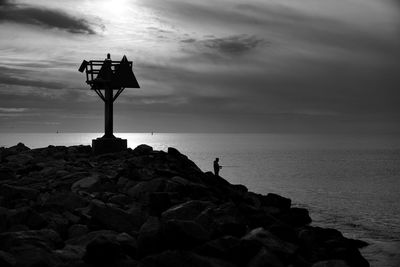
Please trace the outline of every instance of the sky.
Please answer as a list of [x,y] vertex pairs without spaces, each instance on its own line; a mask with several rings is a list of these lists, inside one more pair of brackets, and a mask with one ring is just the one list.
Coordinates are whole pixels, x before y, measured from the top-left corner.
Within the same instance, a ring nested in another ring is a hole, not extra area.
[[83,60],[103,60],[109,52],[113,60],[120,60],[124,54],[133,62],[133,69],[141,89],[126,89],[114,103],[114,132],[244,132],[289,133],[400,133],[400,0],[250,0],[246,1],[230,0],[197,1],[191,0],[34,0],[0,0],[0,132],[102,132],[104,125],[104,103],[85,83],[85,75],[77,71]]

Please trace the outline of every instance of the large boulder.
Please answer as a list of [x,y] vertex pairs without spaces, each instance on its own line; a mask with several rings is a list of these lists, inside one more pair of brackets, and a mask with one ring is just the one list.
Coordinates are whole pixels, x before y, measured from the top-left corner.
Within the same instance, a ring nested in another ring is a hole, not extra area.
[[242,240],[236,237],[230,236],[225,236],[220,238],[212,240],[196,248],[195,252],[203,256],[222,259],[230,262],[236,265],[241,266],[246,266],[249,261],[253,258],[262,247],[260,243],[255,241],[247,240]]
[[198,223],[203,226],[203,228],[208,230],[214,238],[223,236],[230,235],[238,237],[242,237],[246,233],[247,229],[247,223],[246,219],[234,203],[229,202],[219,206],[211,207],[207,208],[199,214],[195,220]]
[[82,235],[68,239],[65,243],[68,245],[73,246],[83,247],[84,248],[90,243],[97,238],[101,236],[105,236],[112,239],[113,238],[117,238],[115,237],[119,234],[117,232],[110,230],[101,230],[97,231],[93,231],[88,233],[84,235]]
[[280,219],[285,222],[295,227],[299,227],[307,225],[311,223],[312,222],[311,218],[307,209],[303,208],[291,208],[279,216]]
[[36,199],[41,191],[34,189],[33,189],[29,187],[17,186],[5,184],[1,184],[0,187],[0,195],[4,197],[7,201],[15,201],[19,199],[37,200]]
[[99,175],[92,175],[87,177],[86,177],[79,180],[74,183],[71,187],[71,191],[73,192],[77,192],[81,190],[89,192],[95,191],[99,186],[101,183],[101,179]]
[[165,180],[160,178],[159,179],[155,179],[148,181],[143,181],[137,184],[133,187],[128,190],[127,193],[128,195],[136,200],[144,202],[148,202],[150,193],[157,192],[162,192],[165,184]]
[[152,151],[153,153],[153,149],[152,147],[145,144],[142,144],[138,146],[133,150],[133,154],[138,155],[146,155],[151,153]]
[[152,253],[159,252],[165,247],[165,243],[164,239],[162,235],[161,221],[158,217],[151,216],[147,220],[140,228],[137,240],[138,251],[139,255],[144,256]]
[[0,181],[5,180],[11,180],[16,179],[16,174],[14,170],[10,168],[6,167],[0,167]]
[[165,251],[159,254],[149,256],[145,258],[139,263],[138,267],[182,267],[186,266],[195,267],[234,267],[235,265],[225,261],[214,258],[204,257],[191,252],[175,250],[171,251]]
[[45,209],[53,209],[59,211],[67,210],[69,211],[73,211],[76,209],[84,207],[88,205],[88,200],[81,196],[77,194],[73,193],[69,191],[61,191],[63,192],[58,192],[48,193],[47,195],[43,195],[41,203]]
[[260,198],[261,202],[261,205],[269,207],[275,207],[283,211],[285,211],[289,209],[291,205],[291,200],[288,198],[283,197],[279,195],[272,193],[270,193],[265,196],[261,196]]
[[165,220],[177,219],[178,220],[193,220],[197,218],[201,212],[205,210],[207,208],[213,206],[212,202],[206,201],[195,200],[191,200],[186,202],[185,202],[172,207],[162,213],[162,219]]
[[345,261],[341,260],[328,260],[324,261],[321,261],[316,263],[311,266],[313,267],[350,267]]
[[177,220],[169,220],[162,224],[162,230],[165,241],[168,248],[189,249],[201,244],[209,240],[210,238],[210,233],[206,230],[199,224],[193,221]]
[[30,148],[26,146],[22,143],[18,143],[17,145],[9,147],[10,148],[7,148],[5,153],[10,154],[17,154],[22,152],[29,151],[30,149]]
[[95,266],[115,266],[117,262],[123,258],[124,256],[122,249],[119,243],[113,238],[105,236],[99,236],[92,240],[86,247],[86,252],[83,259],[87,263],[91,264]]
[[57,249],[63,247],[63,242],[58,233],[53,230],[47,229],[40,230],[36,230],[13,232],[0,233],[0,250],[9,251],[16,247],[24,246],[27,245],[31,245],[35,247],[45,248],[49,250]]
[[23,207],[25,208],[20,208],[15,210],[9,215],[8,220],[8,224],[11,226],[20,225],[24,225],[28,227],[29,229],[34,230],[38,230],[43,228],[47,226],[48,222],[45,217],[37,212],[33,209],[29,207]]
[[11,254],[0,250],[0,266],[5,267],[12,267],[16,266],[17,262],[16,258]]
[[273,253],[279,257],[279,259],[289,262],[293,260],[298,248],[295,244],[290,243],[280,239],[268,231],[262,228],[256,228],[251,231],[245,236],[242,238],[245,240],[251,240],[258,241],[264,247],[269,251]]
[[285,267],[286,265],[274,254],[265,248],[262,248],[254,258],[250,260],[250,261],[247,265],[247,267],[266,267],[264,266],[273,267]]
[[119,232],[129,232],[133,230],[138,230],[141,225],[135,225],[135,218],[131,217],[133,216],[124,210],[107,205],[99,201],[93,201],[90,205],[89,215],[91,216],[91,223],[97,225],[101,226],[103,229],[107,229],[112,230]]

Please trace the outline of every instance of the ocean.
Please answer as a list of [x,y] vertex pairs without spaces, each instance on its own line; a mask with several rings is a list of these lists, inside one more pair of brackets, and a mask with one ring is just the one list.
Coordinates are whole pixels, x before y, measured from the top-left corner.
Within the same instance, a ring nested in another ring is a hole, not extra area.
[[[158,150],[165,150],[169,147],[174,147],[188,156],[204,171],[211,171],[214,158],[219,157],[222,168],[220,175],[232,183],[244,184],[252,191],[264,194],[271,192],[291,198],[294,205],[309,209],[314,225],[339,229],[347,237],[361,239],[371,244],[360,251],[374,267],[391,267],[400,266],[400,136],[394,135],[345,135],[275,134],[213,134],[131,133],[121,133],[116,136],[128,139],[128,146],[133,148],[141,144],[147,144]],[[65,145],[90,144],[92,139],[102,135],[97,133],[24,134],[1,133],[0,138],[0,146],[11,146],[21,142],[32,148],[45,147],[49,145]]]

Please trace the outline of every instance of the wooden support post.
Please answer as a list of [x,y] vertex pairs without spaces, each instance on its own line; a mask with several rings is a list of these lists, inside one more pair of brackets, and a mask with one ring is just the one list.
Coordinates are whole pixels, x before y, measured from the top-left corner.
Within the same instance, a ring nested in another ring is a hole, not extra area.
[[114,138],[113,131],[113,89],[109,88],[106,88],[105,91],[105,135],[102,137],[107,138]]

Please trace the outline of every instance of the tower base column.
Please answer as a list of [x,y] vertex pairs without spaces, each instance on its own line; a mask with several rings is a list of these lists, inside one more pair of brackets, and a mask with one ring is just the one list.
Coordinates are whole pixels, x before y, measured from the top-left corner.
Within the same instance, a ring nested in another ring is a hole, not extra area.
[[108,153],[112,153],[124,151],[127,149],[127,141],[126,139],[116,138],[106,138],[102,137],[102,138],[93,139],[92,142],[92,151],[95,155]]

